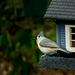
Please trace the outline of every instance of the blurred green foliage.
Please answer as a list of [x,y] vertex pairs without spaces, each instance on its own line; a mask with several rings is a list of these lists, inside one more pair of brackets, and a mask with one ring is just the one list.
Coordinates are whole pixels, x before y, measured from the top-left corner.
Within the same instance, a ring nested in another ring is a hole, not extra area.
[[52,0],[42,0],[44,1],[40,0],[28,0],[30,1],[26,0],[23,0],[24,10],[25,16],[26,16],[39,17],[37,16],[42,17],[43,17],[51,1]]
[[[13,65],[13,69],[12,70],[9,74],[10,75],[37,75],[36,72],[37,69],[38,71],[38,63],[42,54],[37,47],[37,46],[34,40],[31,39],[36,36],[40,31],[44,31],[44,32],[46,36],[47,37],[54,41],[56,41],[55,29],[56,29],[55,27],[56,25],[53,21],[49,19],[47,20],[48,19],[38,18],[32,18],[22,17],[24,16],[20,17],[16,17],[14,14],[13,10],[14,8],[9,6],[6,1],[7,0],[3,1],[0,0],[1,3],[0,8],[1,12],[0,10],[0,27],[1,25],[0,29],[1,27],[0,32],[0,52],[2,52],[7,59],[10,59],[10,61]],[[1,60],[2,59],[4,59],[0,57],[0,62]]]

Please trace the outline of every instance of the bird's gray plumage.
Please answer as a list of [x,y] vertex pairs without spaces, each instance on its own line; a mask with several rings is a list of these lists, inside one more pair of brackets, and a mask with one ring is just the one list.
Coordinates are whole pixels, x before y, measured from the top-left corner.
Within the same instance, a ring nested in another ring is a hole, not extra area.
[[56,43],[49,39],[46,38],[42,40],[39,44],[41,46],[45,47],[58,48],[59,47]]
[[41,51],[42,52],[46,54],[50,53],[54,53],[58,51],[62,51],[67,53],[71,53],[69,51],[65,50],[60,46],[58,44],[47,38],[43,35],[43,32],[40,32],[37,36],[36,41],[38,46]]
[[37,36],[37,37],[40,36],[44,36],[43,31],[41,31]]
[[55,51],[59,51],[57,50],[62,51],[67,53],[71,53],[69,51],[65,50],[60,46],[56,43],[49,39],[45,37],[46,38],[42,40],[39,44],[41,47],[45,47],[48,48],[46,47],[54,49]]

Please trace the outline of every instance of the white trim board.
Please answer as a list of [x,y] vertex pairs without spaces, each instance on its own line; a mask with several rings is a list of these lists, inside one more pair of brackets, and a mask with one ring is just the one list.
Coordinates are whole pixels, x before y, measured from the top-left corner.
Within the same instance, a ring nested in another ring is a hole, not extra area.
[[71,52],[75,52],[75,47],[71,47],[71,41],[70,43],[71,39],[71,34],[70,36],[71,30],[70,29],[71,27],[75,27],[75,25],[65,25],[65,37],[66,45],[66,49]]

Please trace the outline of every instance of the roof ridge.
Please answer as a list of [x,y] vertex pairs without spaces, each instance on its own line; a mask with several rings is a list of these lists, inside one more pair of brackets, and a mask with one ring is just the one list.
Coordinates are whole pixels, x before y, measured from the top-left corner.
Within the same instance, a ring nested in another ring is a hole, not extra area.
[[[48,8],[44,17],[48,18],[46,17],[50,18],[48,17],[54,18],[54,14],[55,16],[55,18],[58,19],[59,18],[60,19],[61,18],[62,19],[63,18],[67,20],[70,19],[68,20],[72,20],[72,18],[75,19],[75,0],[52,0],[52,1],[49,6],[49,8]],[[60,18],[59,17],[60,15]]]

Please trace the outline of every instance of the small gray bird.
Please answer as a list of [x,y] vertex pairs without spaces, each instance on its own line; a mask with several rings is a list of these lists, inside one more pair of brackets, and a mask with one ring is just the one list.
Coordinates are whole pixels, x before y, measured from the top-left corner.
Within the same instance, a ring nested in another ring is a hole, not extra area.
[[60,46],[58,44],[47,38],[43,35],[43,32],[40,32],[37,36],[37,37],[32,39],[36,40],[38,47],[41,51],[42,52],[46,54],[53,54],[58,52],[56,51],[62,51],[66,53],[71,53],[69,51],[65,50]]

